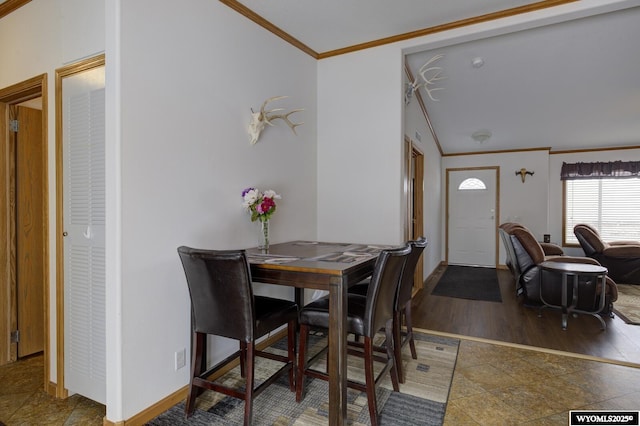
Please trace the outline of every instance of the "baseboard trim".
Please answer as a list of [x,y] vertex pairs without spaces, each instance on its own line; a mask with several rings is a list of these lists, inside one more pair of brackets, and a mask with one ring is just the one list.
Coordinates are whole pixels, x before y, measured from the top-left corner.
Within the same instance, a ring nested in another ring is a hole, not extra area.
[[[122,421],[110,421],[105,417],[103,420],[103,426],[140,426],[144,425],[156,417],[182,401],[186,400],[188,394],[189,384],[185,386],[143,410],[129,419]],[[286,328],[271,335],[256,345],[259,350],[264,349],[280,339],[286,336]],[[236,359],[224,368],[211,375],[209,378],[213,380],[223,375],[238,365],[240,360]]]
[[121,422],[111,422],[104,418],[104,426],[140,426],[145,424],[162,413],[166,411],[175,405],[186,399],[189,386],[187,385],[161,400],[130,418]]
[[57,384],[53,382],[49,381],[45,389],[45,392],[49,395],[57,398],[58,393],[57,390]]

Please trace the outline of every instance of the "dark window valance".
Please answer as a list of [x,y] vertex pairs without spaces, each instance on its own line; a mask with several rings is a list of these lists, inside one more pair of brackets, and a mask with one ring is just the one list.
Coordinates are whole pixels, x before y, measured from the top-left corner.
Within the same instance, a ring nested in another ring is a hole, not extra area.
[[574,163],[563,163],[561,170],[561,180],[593,179],[614,178],[640,177],[640,161],[615,161],[613,162]]

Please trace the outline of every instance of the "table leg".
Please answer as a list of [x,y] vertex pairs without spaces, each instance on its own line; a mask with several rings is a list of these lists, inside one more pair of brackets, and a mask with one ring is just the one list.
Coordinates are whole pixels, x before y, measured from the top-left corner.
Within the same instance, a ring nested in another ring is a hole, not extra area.
[[329,348],[328,352],[329,394],[329,425],[342,425],[346,424],[347,405],[346,401],[347,391],[347,345],[346,339],[347,335],[346,331],[347,315],[347,285],[343,281],[341,277],[331,278],[329,293]]
[[578,298],[579,279],[579,275],[574,275],[573,278],[573,286],[572,301],[570,307],[570,308],[574,309],[577,308]]
[[304,306],[304,288],[295,287],[294,292],[294,299],[295,301],[298,305],[299,309],[302,309]]
[[596,276],[596,280],[602,279],[601,287],[600,302],[598,306],[598,312],[594,315],[600,321],[601,325],[601,330],[606,330],[606,324],[602,317],[602,312],[605,307],[606,291],[606,273],[601,278]]
[[566,331],[567,325],[567,320],[568,316],[567,307],[567,274],[562,273],[562,297],[561,301],[562,305],[562,329]]

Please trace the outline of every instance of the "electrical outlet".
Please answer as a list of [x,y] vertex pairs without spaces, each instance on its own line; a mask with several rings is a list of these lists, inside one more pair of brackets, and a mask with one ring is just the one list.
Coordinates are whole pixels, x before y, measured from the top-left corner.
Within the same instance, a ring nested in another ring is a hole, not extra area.
[[176,354],[175,355],[175,368],[176,372],[179,369],[183,368],[186,364],[186,351],[184,348],[174,353]]

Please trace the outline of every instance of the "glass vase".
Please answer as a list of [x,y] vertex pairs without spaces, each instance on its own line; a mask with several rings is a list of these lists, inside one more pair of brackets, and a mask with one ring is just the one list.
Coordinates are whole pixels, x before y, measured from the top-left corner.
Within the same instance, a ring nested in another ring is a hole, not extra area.
[[258,248],[263,252],[267,253],[269,249],[269,219],[264,221],[260,221],[259,235],[258,244]]

